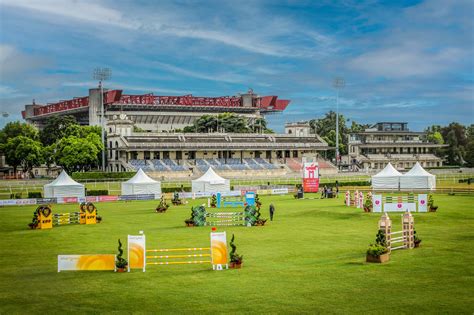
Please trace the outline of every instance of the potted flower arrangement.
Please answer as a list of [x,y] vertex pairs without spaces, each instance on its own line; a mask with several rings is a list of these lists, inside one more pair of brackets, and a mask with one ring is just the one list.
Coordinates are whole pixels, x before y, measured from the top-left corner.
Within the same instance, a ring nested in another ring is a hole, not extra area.
[[179,205],[183,204],[182,200],[179,198],[179,194],[178,192],[174,192],[173,198],[172,200],[172,204],[175,205]]
[[29,229],[35,229],[37,228],[39,224],[39,220],[38,217],[40,209],[42,209],[42,207],[38,207],[34,212],[33,215],[32,222],[27,225],[31,228]]
[[125,272],[128,265],[128,263],[126,259],[122,257],[123,255],[122,244],[119,238],[118,242],[119,244],[118,249],[118,253],[116,256],[116,264],[117,272]]
[[211,197],[210,203],[210,207],[212,208],[216,208],[217,206],[217,199],[215,194],[214,193]]
[[379,230],[376,236],[376,243],[374,244],[370,244],[368,250],[367,248],[366,257],[366,262],[383,263],[389,261],[390,255],[386,242],[385,233],[381,230]]
[[234,233],[230,242],[230,246],[232,249],[230,253],[230,262],[229,267],[235,269],[240,269],[242,265],[243,260],[243,256],[236,253],[236,247],[234,243]]
[[436,211],[438,208],[439,207],[434,204],[434,199],[432,195],[430,194],[428,197],[428,207],[430,212],[436,212]]
[[371,192],[368,192],[366,198],[366,199],[363,205],[364,211],[365,212],[372,212],[373,206],[372,196]]
[[162,195],[160,201],[160,202],[157,208],[156,207],[156,212],[161,213],[166,212],[166,211],[169,207],[169,206],[166,202],[164,195]]
[[420,247],[420,242],[421,244],[422,239],[418,237],[416,230],[414,230],[414,246],[415,248]]

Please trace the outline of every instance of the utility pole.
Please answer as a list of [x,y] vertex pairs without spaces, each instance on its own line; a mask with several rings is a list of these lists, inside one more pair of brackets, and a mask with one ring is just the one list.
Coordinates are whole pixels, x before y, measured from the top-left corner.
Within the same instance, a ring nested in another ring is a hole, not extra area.
[[336,90],[336,142],[336,148],[335,152],[336,158],[336,165],[339,170],[339,109],[339,95],[340,89],[344,88],[345,84],[345,83],[344,79],[340,77],[336,77],[333,82],[333,85]]
[[102,155],[102,171],[105,172],[105,150],[106,146],[105,135],[105,115],[104,111],[103,88],[103,84],[102,82],[110,79],[112,74],[112,72],[110,68],[95,68],[94,70],[93,77],[94,79],[99,80],[100,97],[101,113],[101,139],[103,144]]

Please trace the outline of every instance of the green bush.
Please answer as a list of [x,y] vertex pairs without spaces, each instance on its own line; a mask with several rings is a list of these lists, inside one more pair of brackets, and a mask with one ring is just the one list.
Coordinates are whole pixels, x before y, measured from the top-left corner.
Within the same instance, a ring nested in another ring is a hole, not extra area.
[[10,195],[10,199],[22,199],[22,193],[11,193]]
[[109,194],[108,190],[87,190],[86,193],[87,196],[105,196]]
[[90,179],[99,180],[120,179],[129,179],[135,175],[135,172],[75,172],[71,175],[73,179],[78,180],[83,180]]
[[173,193],[177,191],[180,192],[183,190],[185,191],[183,192],[191,192],[191,187],[162,187],[162,193]]
[[474,182],[474,178],[467,178],[463,179],[459,179],[458,183],[466,183],[471,184],[471,182]]
[[388,248],[378,244],[371,244],[367,250],[367,255],[377,257],[388,252]]
[[28,192],[28,198],[42,198],[42,193],[40,192]]
[[349,181],[347,182],[339,182],[339,187],[348,186],[371,186],[371,182],[369,181]]

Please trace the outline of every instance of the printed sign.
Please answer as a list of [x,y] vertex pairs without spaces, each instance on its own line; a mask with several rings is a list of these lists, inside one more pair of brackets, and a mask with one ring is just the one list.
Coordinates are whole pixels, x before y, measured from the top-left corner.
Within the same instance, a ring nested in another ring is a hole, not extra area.
[[289,193],[288,192],[288,188],[279,188],[275,189],[272,189],[271,192],[272,195],[285,194]]
[[373,212],[382,212],[382,195],[375,195],[375,193],[372,197],[373,207]]
[[419,194],[418,197],[418,211],[421,212],[427,212],[427,205],[428,201],[427,194]]
[[115,255],[111,254],[106,255],[58,255],[58,272],[63,271],[72,270],[70,271],[85,270],[106,270],[115,271]]
[[414,212],[416,211],[416,203],[401,202],[397,202],[395,203],[385,203],[383,206],[384,213],[385,212],[403,212],[407,211]]
[[145,272],[146,261],[146,251],[145,234],[139,235],[128,235],[128,272],[131,269],[143,269],[143,272]]
[[211,232],[211,261],[214,270],[222,270],[224,265],[228,268],[228,254],[227,249],[226,232]]
[[304,192],[318,192],[319,186],[319,166],[317,162],[312,162],[310,163],[304,163],[303,168],[303,186]]

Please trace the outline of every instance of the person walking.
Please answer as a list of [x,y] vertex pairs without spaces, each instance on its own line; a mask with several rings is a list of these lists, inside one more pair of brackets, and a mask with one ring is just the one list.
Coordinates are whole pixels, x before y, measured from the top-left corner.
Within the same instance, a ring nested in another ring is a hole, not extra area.
[[270,204],[269,207],[270,216],[270,220],[273,221],[273,217],[275,210],[275,208],[273,204]]

